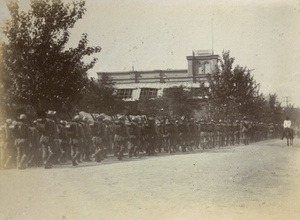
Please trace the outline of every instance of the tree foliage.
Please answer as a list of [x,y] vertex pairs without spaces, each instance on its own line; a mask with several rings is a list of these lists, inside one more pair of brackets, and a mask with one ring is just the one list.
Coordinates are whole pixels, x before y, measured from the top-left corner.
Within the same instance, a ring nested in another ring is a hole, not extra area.
[[0,79],[2,91],[2,102],[12,102],[25,103],[37,107],[48,108],[49,106],[58,110],[63,105],[75,103],[81,98],[82,90],[88,81],[87,76],[87,71],[92,68],[97,60],[94,58],[88,63],[83,62],[84,57],[100,52],[101,48],[88,46],[88,41],[87,34],[83,34],[76,48],[72,48],[66,49],[65,47],[69,40],[70,34],[69,30],[74,27],[74,24],[83,16],[86,11],[84,0],[73,1],[65,3],[61,0],[31,0],[30,9],[26,12],[19,9],[18,1],[10,0],[7,5],[10,12],[11,19],[7,20],[2,30],[6,39],[1,42],[1,55],[3,60]]
[[115,90],[114,84],[111,79],[111,78],[104,74],[99,82],[92,78],[87,82],[86,87],[82,91],[82,101],[77,104],[77,109],[89,112],[98,112],[105,113],[109,115],[113,115],[122,112],[124,108],[124,102],[121,100],[114,94]]
[[211,112],[211,117],[216,118],[228,119],[233,120],[242,117],[242,115],[253,115],[255,108],[254,102],[259,96],[259,84],[257,84],[250,72],[247,68],[239,66],[233,67],[234,58],[230,57],[229,51],[227,51],[222,53],[222,58],[214,73],[208,75],[208,80],[210,88],[207,94],[209,98],[209,104]]
[[163,96],[154,99],[149,97],[145,97],[135,102],[131,103],[127,105],[127,110],[128,114],[143,114],[154,117],[155,116],[165,116],[173,118],[177,118],[183,116],[187,117],[191,117],[193,112],[194,107],[193,106],[190,99],[191,97],[191,91],[185,89],[185,88],[181,86],[179,87],[174,87],[167,89],[167,92],[163,94]]

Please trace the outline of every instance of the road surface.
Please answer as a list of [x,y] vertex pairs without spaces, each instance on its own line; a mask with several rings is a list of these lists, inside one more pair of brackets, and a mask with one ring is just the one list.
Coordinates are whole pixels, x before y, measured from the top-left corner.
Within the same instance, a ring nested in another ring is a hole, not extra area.
[[68,219],[72,220],[83,219],[135,219],[139,220],[158,219],[260,219],[300,219],[300,140],[296,139],[293,147],[286,147],[284,141],[278,140],[263,141],[246,146],[235,146],[170,155],[163,153],[150,157],[146,156],[119,161],[114,158],[107,159],[100,164],[92,162],[84,163],[75,168],[70,165],[56,166],[52,169],[32,168],[25,170],[0,170],[0,219],[32,220],[37,219]]

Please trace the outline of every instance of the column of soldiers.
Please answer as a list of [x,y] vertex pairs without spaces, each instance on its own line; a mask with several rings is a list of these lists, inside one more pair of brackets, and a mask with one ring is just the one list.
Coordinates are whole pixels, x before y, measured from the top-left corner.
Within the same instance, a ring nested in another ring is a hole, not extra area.
[[102,113],[92,120],[87,117],[75,116],[70,121],[60,120],[56,117],[56,111],[51,111],[46,112],[42,111],[37,114],[38,118],[29,124],[28,118],[25,114],[21,114],[15,121],[8,119],[4,122],[0,129],[1,141],[0,161],[1,169],[15,168],[24,169],[34,166],[41,166],[48,170],[57,164],[66,164],[69,160],[73,166],[77,166],[83,161],[93,161],[99,163],[107,157],[107,154],[111,154],[119,160],[123,160],[125,152],[129,158],[145,153],[148,155],[154,155],[160,152],[166,152],[171,154],[179,151],[184,152],[199,149],[203,150],[218,147],[222,147],[242,144],[247,145],[252,142],[261,141],[270,138],[276,138],[282,133],[281,126],[272,124],[267,124],[248,121],[246,117],[239,121],[219,120],[219,121],[199,119],[188,119],[184,117],[179,119],[161,118],[134,116],[130,116],[109,117]]

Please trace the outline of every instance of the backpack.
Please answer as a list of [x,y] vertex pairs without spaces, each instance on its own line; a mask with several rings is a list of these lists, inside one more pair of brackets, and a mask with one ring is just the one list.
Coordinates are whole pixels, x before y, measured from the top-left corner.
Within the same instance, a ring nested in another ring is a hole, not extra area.
[[13,128],[13,136],[18,139],[22,139],[27,138],[27,134],[28,134],[26,130],[26,125],[22,123],[17,123]]

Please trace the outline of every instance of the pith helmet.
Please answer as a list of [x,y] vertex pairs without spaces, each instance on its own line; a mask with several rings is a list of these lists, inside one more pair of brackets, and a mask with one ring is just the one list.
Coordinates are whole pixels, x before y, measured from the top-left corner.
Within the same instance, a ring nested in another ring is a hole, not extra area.
[[52,116],[56,115],[56,111],[49,110],[47,113],[48,115]]
[[25,114],[21,114],[19,118],[21,119],[19,120],[23,120],[27,119],[27,116]]

